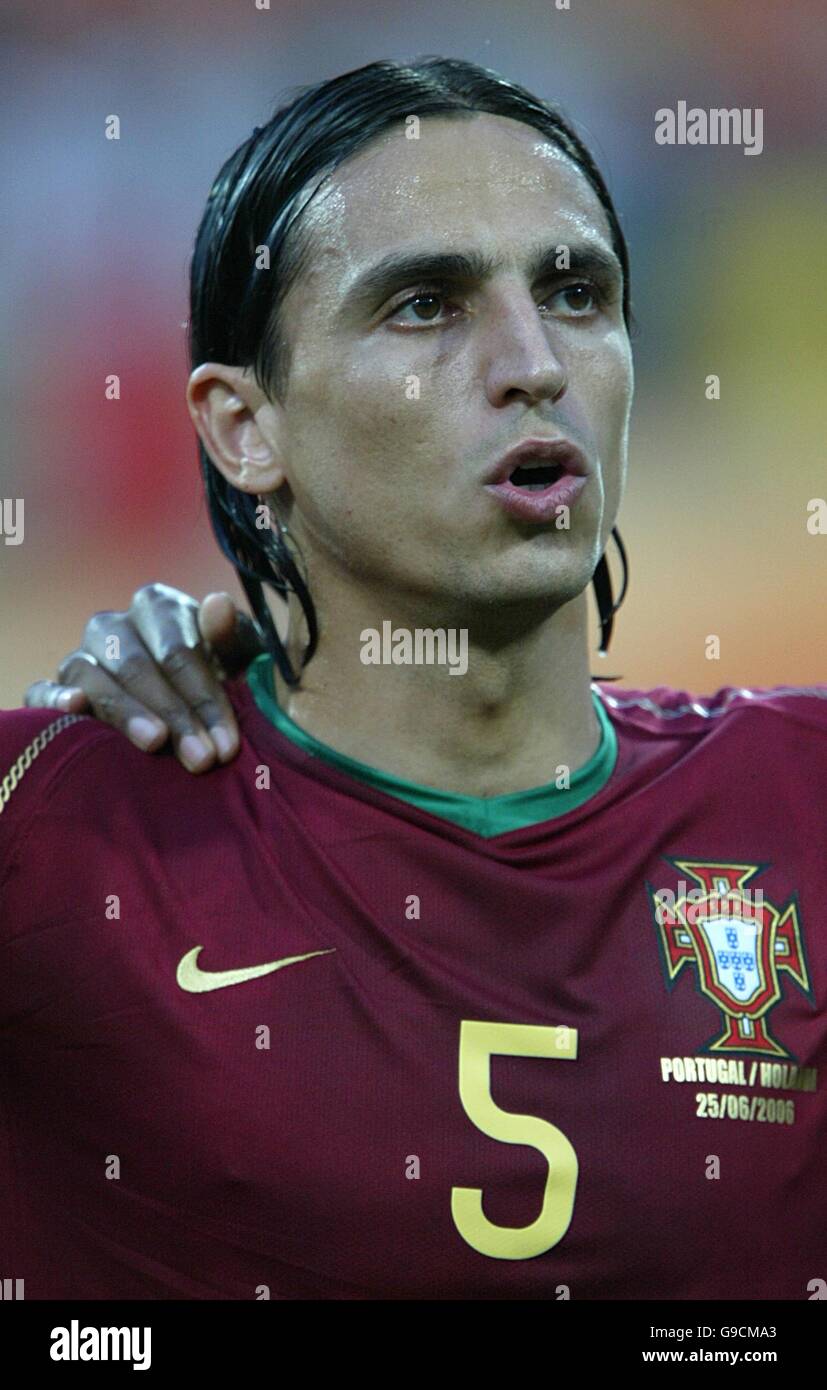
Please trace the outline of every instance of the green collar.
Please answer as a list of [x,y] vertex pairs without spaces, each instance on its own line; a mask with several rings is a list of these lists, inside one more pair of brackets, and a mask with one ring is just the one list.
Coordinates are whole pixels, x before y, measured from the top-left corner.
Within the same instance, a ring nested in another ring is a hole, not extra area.
[[601,732],[600,745],[590,760],[572,774],[569,788],[559,788],[553,783],[514,793],[485,798],[458,794],[408,781],[344,755],[313,737],[292,720],[279,706],[276,698],[272,660],[268,653],[254,659],[245,676],[258,708],[281,733],[302,749],[361,782],[484,837],[488,838],[563,816],[599,793],[609,780],[617,761],[617,735],[600,698],[593,686],[591,693]]

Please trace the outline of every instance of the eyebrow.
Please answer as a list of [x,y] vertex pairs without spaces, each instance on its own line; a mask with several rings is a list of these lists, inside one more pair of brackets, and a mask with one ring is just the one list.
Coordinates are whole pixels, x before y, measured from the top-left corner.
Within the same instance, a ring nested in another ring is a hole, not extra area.
[[[408,253],[391,253],[357,277],[347,291],[341,303],[338,316],[347,316],[377,309],[395,292],[419,282],[430,282],[467,288],[481,284],[495,274],[505,263],[504,258],[486,255],[476,250],[464,250],[455,252],[427,251]],[[588,276],[606,288],[621,287],[623,279],[622,267],[616,255],[588,243],[571,244],[561,241],[534,248],[528,255],[527,274],[532,284],[580,274]],[[561,268],[557,262],[563,246],[569,247],[569,267]]]

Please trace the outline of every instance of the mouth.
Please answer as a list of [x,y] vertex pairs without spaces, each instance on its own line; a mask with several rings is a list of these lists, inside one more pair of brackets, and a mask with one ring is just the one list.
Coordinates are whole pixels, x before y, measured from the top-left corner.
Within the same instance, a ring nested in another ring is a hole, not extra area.
[[583,453],[566,438],[525,440],[507,452],[494,467],[486,481],[486,490],[516,519],[538,523],[556,521],[559,528],[560,508],[570,508],[586,486],[591,470]]
[[498,461],[485,481],[489,485],[499,485],[507,483],[517,488],[538,491],[553,485],[566,473],[576,477],[587,477],[590,471],[588,463],[580,450],[563,436],[555,439],[536,438],[524,440],[506,452]]
[[506,481],[512,486],[531,492],[543,491],[557,481],[566,471],[562,465],[555,465],[538,462],[533,463],[529,462],[517,466]]

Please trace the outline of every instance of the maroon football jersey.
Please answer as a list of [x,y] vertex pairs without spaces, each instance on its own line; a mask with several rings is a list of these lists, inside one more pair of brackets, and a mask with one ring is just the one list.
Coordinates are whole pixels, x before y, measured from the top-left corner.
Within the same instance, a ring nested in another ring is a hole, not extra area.
[[594,686],[617,735],[617,763],[601,790],[567,814],[487,838],[369,785],[296,745],[266,719],[243,680],[231,687],[243,734],[241,755],[229,766],[193,778],[168,753],[147,757],[101,722],[29,709],[0,715],[0,1276],[24,1280],[25,1298],[807,1299],[810,1281],[827,1276],[826,954],[827,688],[720,689],[712,696]]

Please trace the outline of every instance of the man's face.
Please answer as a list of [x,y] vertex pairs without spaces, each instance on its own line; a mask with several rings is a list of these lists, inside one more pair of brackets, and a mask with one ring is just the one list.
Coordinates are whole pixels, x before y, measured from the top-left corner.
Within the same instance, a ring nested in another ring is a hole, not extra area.
[[[470,119],[425,118],[417,141],[398,133],[383,136],[338,169],[304,214],[313,249],[307,270],[286,297],[281,318],[292,365],[282,408],[290,526],[308,561],[311,590],[319,574],[347,576],[377,591],[377,606],[391,613],[393,593],[450,613],[519,603],[550,611],[586,588],[614,523],[625,477],[628,422],[633,383],[630,346],[622,315],[622,279],[600,202],[579,169],[538,131],[509,119],[484,114]],[[504,452],[524,439],[563,437],[581,449],[590,476],[569,513],[569,525],[516,518],[486,486]],[[475,253],[498,263],[492,274],[444,285],[407,274],[366,294],[359,291],[362,278],[388,256]],[[597,252],[617,266],[597,283],[576,268],[577,252]],[[539,250],[567,246],[572,269],[532,270]]]

